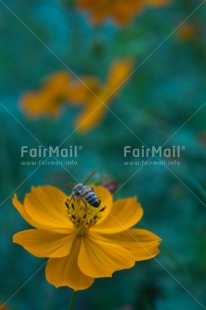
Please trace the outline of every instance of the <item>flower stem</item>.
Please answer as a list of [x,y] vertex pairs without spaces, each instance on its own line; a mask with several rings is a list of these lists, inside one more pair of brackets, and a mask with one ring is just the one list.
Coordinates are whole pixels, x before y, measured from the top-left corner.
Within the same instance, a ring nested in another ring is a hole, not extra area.
[[73,310],[74,308],[74,304],[76,296],[76,291],[73,291],[71,297],[69,306],[69,310]]

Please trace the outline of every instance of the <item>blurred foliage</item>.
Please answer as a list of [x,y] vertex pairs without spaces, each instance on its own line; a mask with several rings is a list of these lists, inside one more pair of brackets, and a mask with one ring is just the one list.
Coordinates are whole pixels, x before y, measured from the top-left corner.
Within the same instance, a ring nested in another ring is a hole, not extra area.
[[[0,61],[0,156],[1,160],[0,171],[1,180],[0,187],[1,202],[0,225],[1,230],[0,283],[0,301],[6,301],[15,291],[19,290],[8,303],[9,309],[22,310],[26,309],[39,310],[67,309],[71,291],[67,288],[61,288],[57,290],[46,282],[43,268],[28,280],[45,261],[33,257],[17,245],[12,244],[12,234],[28,227],[11,205],[11,196],[14,191],[22,198],[32,185],[52,184],[63,189],[63,185],[72,179],[70,172],[81,180],[93,169],[98,168],[99,178],[103,174],[109,175],[121,185],[129,179],[119,192],[117,197],[137,196],[142,204],[145,212],[141,225],[159,235],[163,240],[160,255],[154,260],[137,263],[133,269],[116,273],[113,278],[96,280],[91,289],[79,293],[76,309],[116,310],[125,305],[130,305],[139,310],[172,310],[181,309],[196,310],[206,307],[205,290],[206,255],[206,218],[205,139],[204,141],[206,112],[205,102],[206,58],[206,9],[204,5],[193,13],[186,23],[195,28],[195,35],[187,37],[179,26],[201,2],[196,0],[174,0],[169,7],[148,9],[135,17],[128,26],[120,27],[109,19],[96,27],[90,24],[86,13],[76,9],[73,0],[68,7],[61,0],[23,0],[19,1],[5,0],[5,5],[0,0],[0,34],[1,38]],[[41,80],[53,72],[70,69],[80,76],[91,75],[105,81],[108,70],[114,60],[121,57],[133,57],[137,59],[137,70],[113,102],[111,108],[113,113],[108,111],[101,123],[87,135],[81,135],[73,131],[73,120],[79,112],[78,108],[71,110],[69,105],[57,119],[40,118],[34,121],[28,120],[19,108],[18,102],[21,95],[29,90],[37,89]],[[166,146],[180,145],[186,147],[181,157],[181,165],[165,167],[161,165],[139,167],[124,165],[123,149],[126,144],[136,148],[142,146],[142,141],[149,147],[162,145],[168,140]],[[82,146],[83,150],[79,153],[77,166],[45,166],[39,167],[21,165],[21,146],[26,145],[32,148],[39,146],[40,141],[45,147],[59,145],[65,139],[64,148],[73,145]],[[193,294],[205,307],[201,306],[192,296]]]

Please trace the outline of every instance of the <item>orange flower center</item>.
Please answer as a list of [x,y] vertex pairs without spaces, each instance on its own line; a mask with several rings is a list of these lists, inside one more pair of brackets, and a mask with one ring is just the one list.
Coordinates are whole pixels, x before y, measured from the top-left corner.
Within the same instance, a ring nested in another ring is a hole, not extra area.
[[73,223],[74,227],[75,234],[78,236],[82,236],[87,234],[90,227],[95,225],[102,217],[102,213],[106,208],[107,207],[101,205],[97,208],[92,206],[85,201],[85,203],[79,198],[75,197],[74,199],[71,199],[71,196],[68,196],[65,201],[65,203],[69,220]]

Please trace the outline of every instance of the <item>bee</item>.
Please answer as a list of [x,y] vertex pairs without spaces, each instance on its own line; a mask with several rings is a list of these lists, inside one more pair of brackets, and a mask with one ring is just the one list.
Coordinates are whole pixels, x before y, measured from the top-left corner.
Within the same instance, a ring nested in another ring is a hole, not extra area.
[[99,207],[99,206],[101,202],[96,196],[94,191],[92,187],[86,186],[86,184],[92,177],[96,172],[96,170],[95,170],[89,174],[86,178],[83,183],[73,184],[75,183],[70,183],[65,185],[65,187],[71,189],[72,191],[72,196],[70,200],[70,201],[76,197],[80,198],[84,203],[87,209],[87,203],[96,208]]

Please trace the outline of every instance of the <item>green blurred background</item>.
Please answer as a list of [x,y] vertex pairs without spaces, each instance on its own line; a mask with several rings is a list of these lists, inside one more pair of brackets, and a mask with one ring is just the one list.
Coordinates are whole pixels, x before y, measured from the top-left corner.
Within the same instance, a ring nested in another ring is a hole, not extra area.
[[[107,175],[113,180],[118,180],[120,188],[132,175],[134,175],[118,193],[117,198],[137,195],[144,209],[144,217],[139,226],[151,230],[162,238],[161,252],[156,260],[140,262],[132,269],[118,272],[110,279],[98,279],[90,289],[78,293],[76,309],[97,309],[116,310],[128,305],[137,310],[173,310],[186,309],[191,310],[206,309],[205,282],[206,260],[206,181],[205,177],[206,113],[205,98],[206,64],[206,4],[199,9],[186,21],[195,28],[195,36],[185,38],[178,30],[165,40],[174,30],[201,2],[196,0],[173,0],[170,6],[159,8],[150,8],[135,17],[128,26],[118,27],[110,19],[98,26],[90,24],[85,13],[77,10],[74,3],[54,0],[23,0],[19,1],[5,0],[4,4],[0,1],[0,138],[0,199],[1,203],[0,224],[0,301],[5,302],[46,260],[33,257],[19,246],[12,243],[12,234],[29,227],[12,206],[11,197],[15,191],[21,199],[31,186],[50,184],[63,189],[65,182],[73,181],[67,169],[81,181],[91,170],[98,169],[96,180],[101,181],[101,175]],[[75,145],[84,147],[78,157],[78,164],[74,166],[45,166],[35,171],[36,167],[21,165],[21,146],[26,145],[32,148],[40,145],[32,136],[33,134],[45,147],[59,145],[73,130],[73,123],[80,110],[68,107],[64,109],[59,117],[55,119],[42,118],[31,121],[19,109],[18,100],[24,92],[38,88],[42,79],[53,72],[66,70],[62,61],[79,76],[90,75],[99,77],[103,82],[112,63],[117,58],[133,56],[137,61],[137,65],[141,65],[112,103],[111,108],[116,117],[108,111],[101,123],[87,134],[80,134],[76,132],[65,142],[64,147]],[[36,309],[41,310],[67,309],[71,292],[69,288],[56,289],[46,281],[43,268],[22,287],[8,303],[8,308],[12,310]],[[151,165],[146,167],[124,166],[123,149],[125,145],[141,148],[142,144],[136,136],[148,146],[160,146],[171,137],[166,146],[171,147],[175,145],[186,146],[178,166]],[[119,117],[125,125],[120,122]]]

